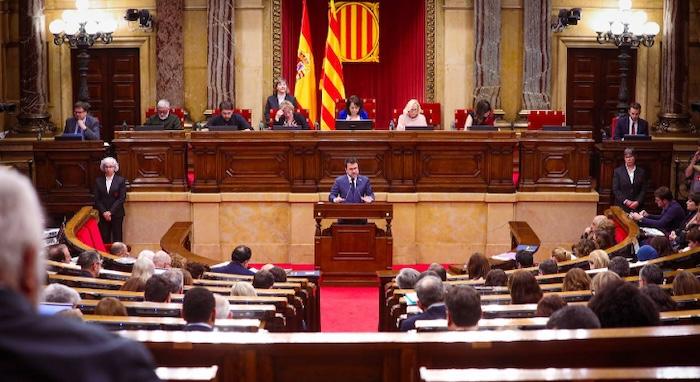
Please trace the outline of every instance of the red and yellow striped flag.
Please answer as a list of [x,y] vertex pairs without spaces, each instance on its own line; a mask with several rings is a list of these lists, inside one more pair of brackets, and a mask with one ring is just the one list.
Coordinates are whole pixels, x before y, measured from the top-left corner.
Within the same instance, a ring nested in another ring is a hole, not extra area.
[[296,79],[294,95],[300,106],[309,112],[309,117],[312,124],[317,120],[317,100],[315,82],[314,60],[311,45],[311,32],[307,9],[306,0],[303,0],[303,5],[302,22],[299,40],[298,53],[298,60],[296,68]]
[[342,65],[339,57],[340,49],[339,37],[340,33],[340,28],[336,13],[335,5],[333,0],[331,0],[329,12],[329,24],[325,49],[325,55],[323,63],[323,71],[320,85],[321,93],[321,130],[335,130],[335,99],[345,99]]

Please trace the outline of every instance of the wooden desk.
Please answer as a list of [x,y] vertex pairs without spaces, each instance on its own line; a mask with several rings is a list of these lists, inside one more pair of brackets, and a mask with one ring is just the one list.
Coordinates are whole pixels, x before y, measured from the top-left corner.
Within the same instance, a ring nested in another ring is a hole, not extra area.
[[[185,320],[181,318],[167,317],[136,317],[88,315],[83,315],[84,321],[99,324],[110,330],[181,330],[186,324]],[[257,332],[261,324],[260,320],[254,319],[217,319],[215,324],[216,330],[221,331],[250,332]]]
[[670,380],[691,381],[700,379],[700,367],[687,367],[630,368],[549,368],[542,370],[524,369],[506,369],[498,368],[480,369],[476,368],[464,369],[444,369],[438,370],[421,367],[420,372],[421,381],[426,382],[499,382],[504,380],[506,376],[509,382],[568,381],[665,381]]

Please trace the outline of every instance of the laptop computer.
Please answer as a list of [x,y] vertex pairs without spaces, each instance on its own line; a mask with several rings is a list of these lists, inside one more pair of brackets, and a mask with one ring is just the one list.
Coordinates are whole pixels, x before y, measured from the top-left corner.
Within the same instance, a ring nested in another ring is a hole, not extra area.
[[57,136],[54,137],[54,140],[59,141],[79,141],[83,140],[83,135],[79,134],[71,133],[67,134],[65,134]]
[[543,125],[542,128],[542,130],[547,131],[570,131],[572,130],[571,126],[551,125]]
[[272,130],[277,130],[281,131],[286,130],[302,130],[301,126],[287,126],[280,124],[273,124],[272,126]]
[[645,135],[637,135],[625,134],[623,138],[623,141],[647,141],[651,140],[651,136]]
[[373,120],[336,120],[335,127],[336,130],[373,130]]
[[490,125],[471,125],[473,126],[467,128],[468,130],[473,131],[498,131],[498,128],[494,126]]
[[430,131],[434,130],[434,126],[430,125],[427,125],[423,126],[406,126],[405,129],[407,131]]

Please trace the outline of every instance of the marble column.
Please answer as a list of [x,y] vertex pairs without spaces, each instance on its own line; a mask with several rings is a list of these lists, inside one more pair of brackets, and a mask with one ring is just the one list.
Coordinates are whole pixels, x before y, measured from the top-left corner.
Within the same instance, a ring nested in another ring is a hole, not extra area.
[[535,110],[550,109],[551,105],[550,85],[551,77],[551,31],[549,17],[551,13],[551,0],[544,0],[540,1],[527,1],[523,2],[524,10],[524,26],[523,43],[524,51],[522,109],[527,110]]
[[695,128],[690,121],[690,117],[688,113],[688,83],[689,29],[689,2],[685,0],[664,0],[663,17],[662,64],[661,110],[656,128],[656,134],[668,134],[681,135],[695,132]]
[[500,88],[500,46],[501,36],[500,32],[501,24],[501,0],[474,0],[475,34],[474,105],[478,99],[487,99],[494,110],[500,108]]
[[156,0],[157,22],[156,49],[157,82],[156,89],[157,99],[168,99],[172,106],[182,107],[184,103],[184,43],[183,34],[184,12],[184,0]]
[[45,27],[44,22],[44,0],[25,0],[19,2],[19,12],[20,42],[19,46],[20,64],[20,100],[18,120],[19,124],[13,128],[14,132],[20,134],[34,134],[55,130],[55,126],[50,121],[50,116],[47,112],[48,80],[47,73],[47,46],[44,34]]
[[208,85],[207,102],[208,108],[215,108],[224,100],[234,101],[235,89],[234,15],[234,0],[208,0],[208,59],[207,63],[208,79]]

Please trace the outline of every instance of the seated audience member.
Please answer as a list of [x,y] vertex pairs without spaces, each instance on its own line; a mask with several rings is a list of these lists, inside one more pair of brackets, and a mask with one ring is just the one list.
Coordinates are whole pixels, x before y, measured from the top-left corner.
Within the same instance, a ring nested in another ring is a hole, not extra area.
[[90,103],[79,101],[73,105],[73,117],[66,119],[63,134],[74,134],[81,135],[83,140],[100,140],[100,123],[98,119],[88,114],[90,107]]
[[648,297],[642,294],[637,286],[620,280],[612,282],[594,295],[587,305],[590,307],[600,320],[601,328],[628,327],[655,326],[659,324],[660,318],[658,310],[654,302]]
[[128,316],[127,310],[121,301],[113,297],[105,297],[100,300],[95,309],[95,315],[112,316]]
[[666,233],[668,233],[681,227],[685,219],[685,212],[678,202],[674,200],[671,191],[666,187],[659,187],[654,193],[656,205],[662,209],[661,214],[657,215],[651,215],[644,211],[637,213],[633,213],[630,215],[634,220],[638,222],[640,226],[656,228]]
[[256,289],[271,289],[275,282],[274,275],[270,272],[265,270],[261,270],[257,272],[253,275],[252,286]]
[[90,250],[84,251],[79,255],[77,263],[81,268],[80,277],[98,278],[100,271],[102,268],[102,262],[101,257],[98,252]]
[[482,316],[481,301],[479,293],[472,287],[467,285],[456,285],[449,288],[445,296],[445,302],[448,330],[453,331],[468,331],[477,329],[478,323]]
[[519,270],[512,274],[508,282],[508,287],[510,291],[511,299],[511,304],[526,304],[530,303],[535,304],[542,298],[543,294],[539,285],[534,275],[527,271]]
[[654,284],[659,285],[663,284],[664,278],[663,272],[657,265],[653,264],[648,264],[643,266],[639,273],[639,287],[641,288],[647,285]]
[[573,255],[577,258],[586,257],[584,256],[589,256],[591,252],[597,249],[597,245],[595,241],[589,238],[582,238],[578,243],[574,245],[573,250]]
[[137,258],[132,257],[126,244],[118,241],[114,241],[109,249],[110,254],[119,257],[116,261],[122,264],[134,264]]
[[396,282],[399,289],[413,289],[418,278],[420,274],[419,272],[412,268],[402,268],[396,277]]
[[212,268],[211,272],[253,276],[254,272],[250,271],[247,266],[252,256],[252,253],[250,248],[244,245],[239,245],[232,251],[231,260],[227,265],[219,267]]
[[641,167],[636,165],[636,157],[634,149],[629,147],[624,149],[624,164],[614,169],[613,176],[613,187],[614,203],[626,212],[637,211],[641,209],[646,192],[648,181],[645,170]]
[[193,279],[189,271],[185,269],[181,269],[181,270],[183,274],[183,284],[186,285],[193,285]]
[[639,289],[642,293],[650,298],[656,305],[657,309],[661,312],[668,311],[672,311],[676,309],[677,305],[675,301],[671,298],[672,297],[657,285],[655,284],[649,284]]
[[144,292],[146,283],[153,275],[155,270],[154,262],[145,256],[137,259],[132,268],[132,275],[122,286],[120,290],[125,291]]
[[495,119],[490,103],[484,99],[480,99],[476,104],[475,110],[468,113],[464,126],[464,130],[468,130],[471,126],[478,125],[487,125],[494,126]]
[[592,220],[591,224],[587,227],[585,229],[580,238],[581,239],[592,239],[593,233],[594,232],[599,229],[600,225],[609,220],[605,215],[596,215]]
[[559,263],[572,260],[572,252],[568,251],[565,249],[561,247],[557,247],[552,250],[552,252],[551,259],[555,260],[556,263]]
[[681,252],[685,252],[692,249],[696,248],[700,246],[700,227],[695,227],[688,232],[686,236],[687,243],[687,247],[682,249]]
[[589,262],[590,269],[608,268],[607,267],[609,263],[609,258],[608,253],[601,249],[597,249],[590,252],[588,262]]
[[466,269],[470,280],[486,279],[487,274],[491,271],[491,267],[488,258],[483,254],[479,252],[474,252],[470,257],[467,263]]
[[551,259],[547,259],[538,265],[539,273],[541,275],[555,274],[558,273],[558,267],[557,262]]
[[352,95],[346,99],[346,107],[339,112],[338,119],[341,120],[364,120],[369,119],[368,113],[364,110],[362,101],[357,95]]
[[137,259],[140,258],[145,257],[152,261],[154,261],[155,256],[155,252],[146,249],[141,251],[138,256]]
[[75,308],[81,300],[81,298],[78,292],[72,288],[69,287],[62,284],[55,283],[47,286],[44,290],[42,296],[42,301],[50,303],[71,304],[72,307]]
[[601,323],[595,313],[589,307],[578,305],[568,305],[553,313],[548,320],[546,327],[548,329],[596,329],[601,327]]
[[155,275],[150,277],[146,283],[144,293],[144,301],[150,302],[165,303],[169,303],[171,298],[171,294],[170,290],[171,286],[169,281],[161,275]]
[[674,277],[672,285],[673,289],[673,295],[677,296],[682,295],[695,294],[700,293],[700,283],[695,276],[690,272],[685,270],[680,272]]
[[520,269],[521,268],[525,268],[532,267],[534,264],[534,259],[532,254],[528,252],[524,251],[518,251],[515,258],[516,264],[516,268]]
[[488,272],[485,278],[484,282],[485,286],[507,286],[508,281],[508,277],[504,270],[500,269],[493,269]]
[[562,299],[558,294],[551,294],[541,298],[537,305],[535,316],[540,317],[549,317],[554,312],[566,306],[567,306],[567,302]]
[[185,331],[213,331],[216,315],[216,305],[215,298],[212,292],[205,288],[201,287],[195,287],[186,292],[183,299],[182,313],[182,317],[187,323],[183,329]]
[[47,256],[48,260],[57,262],[66,263],[71,263],[71,256],[70,252],[68,248],[65,244],[56,244],[48,247],[47,252]]
[[234,108],[231,101],[224,101],[219,104],[220,114],[213,117],[208,120],[206,126],[229,126],[234,127],[238,130],[253,130],[244,117],[234,112]]
[[204,273],[209,271],[209,267],[203,264],[196,262],[187,262],[186,266],[187,272],[188,270],[190,274],[192,278],[193,279],[201,279]]
[[566,292],[570,291],[589,290],[590,288],[591,279],[585,271],[580,268],[571,268],[565,275],[563,280],[562,291]]
[[287,275],[284,269],[281,268],[277,266],[272,266],[269,270],[269,272],[273,275],[274,281],[275,282],[286,282],[287,280]]
[[231,296],[257,296],[255,289],[251,283],[239,281],[232,284],[231,291]]
[[667,256],[672,254],[673,252],[670,241],[669,241],[668,237],[664,236],[658,236],[652,237],[649,241],[649,245],[655,249],[658,257],[662,257]]
[[610,271],[605,271],[597,274],[592,278],[591,283],[591,290],[593,294],[597,293],[609,284],[616,281],[621,281],[622,279],[617,273]]
[[420,320],[446,319],[446,310],[444,301],[445,293],[443,284],[439,277],[428,275],[419,280],[416,284],[415,289],[418,300],[418,306],[423,312],[412,316],[404,320],[399,327],[402,332],[415,329],[415,321]]
[[45,277],[45,269],[39,266],[43,261],[40,251],[43,246],[43,212],[35,191],[29,179],[13,170],[0,167],[0,265],[0,352],[2,356],[2,381],[58,381],[81,380],[142,381],[158,381],[150,353],[142,345],[108,332],[101,327],[88,325],[72,320],[48,319],[37,314],[36,307]]
[[153,259],[154,265],[156,269],[170,269],[172,260],[169,254],[168,253],[161,250],[161,251],[156,252]]
[[687,211],[685,220],[681,227],[673,231],[669,235],[669,240],[670,238],[672,248],[677,251],[687,246],[687,241],[686,236],[690,229],[696,227],[700,224],[700,192],[696,193],[690,193],[686,202],[686,209]]
[[214,294],[215,301],[216,319],[228,319],[232,318],[232,314],[230,310],[230,304],[227,298],[222,295],[218,294]]
[[171,258],[171,267],[174,268],[178,268],[184,271],[187,267],[187,262],[188,262],[186,258],[175,252],[172,252],[169,254]]
[[614,233],[611,234],[609,231],[603,229],[599,229],[593,232],[593,239],[595,242],[597,247],[603,249],[609,248],[615,246]]
[[628,260],[622,256],[614,256],[608,264],[608,270],[613,272],[622,277],[626,277],[630,275],[630,269]]
[[648,245],[642,245],[638,250],[636,254],[637,260],[642,261],[652,260],[653,259],[658,258],[658,254],[654,248],[652,246]]
[[[279,125],[287,127],[292,127],[303,130],[311,130],[305,118],[302,114],[295,112],[295,108],[293,104],[288,101],[282,101],[278,113],[279,114],[275,121],[275,125]],[[281,114],[279,113],[281,110]]]
[[406,129],[406,126],[427,126],[427,122],[425,117],[422,113],[421,107],[419,103],[416,99],[412,99],[407,102],[402,114],[398,117],[396,130],[402,131]]
[[435,272],[438,276],[443,282],[447,280],[447,272],[445,268],[440,264],[436,263],[432,263],[427,270]]
[[176,115],[172,114],[170,109],[171,107],[169,100],[162,99],[157,102],[156,109],[156,114],[152,116],[146,121],[145,125],[157,125],[161,126],[165,130],[178,130],[182,129],[180,119]]
[[172,268],[165,271],[161,276],[165,278],[165,279],[169,281],[170,289],[171,294],[182,294],[184,290],[184,276],[182,270],[174,268]]

